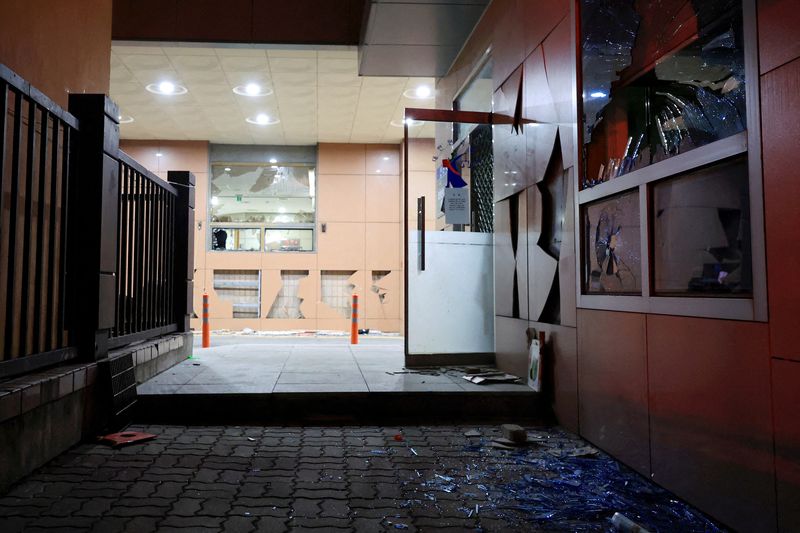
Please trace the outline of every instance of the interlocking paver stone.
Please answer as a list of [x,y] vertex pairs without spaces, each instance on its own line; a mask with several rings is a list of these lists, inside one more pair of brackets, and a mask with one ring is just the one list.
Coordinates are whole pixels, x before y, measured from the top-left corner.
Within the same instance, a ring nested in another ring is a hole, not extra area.
[[[463,432],[474,427],[437,426],[433,427],[188,427],[161,425],[138,425],[129,428],[159,435],[153,442],[116,449],[94,444],[81,444],[38,470],[0,497],[0,529],[4,533],[40,531],[150,532],[224,532],[343,531],[367,532],[428,531],[532,531],[562,529],[607,529],[615,507],[606,500],[641,508],[642,525],[657,530],[712,530],[719,526],[643,478],[599,452],[586,457],[571,457],[568,452],[587,443],[557,428],[535,428],[528,432],[542,444],[509,452],[491,447],[491,439],[500,436],[498,427],[479,427],[480,437],[466,437]],[[674,524],[648,524],[647,519],[668,515],[682,518]],[[607,495],[583,510],[581,504],[597,493]],[[559,521],[558,513],[569,505],[569,525]],[[606,479],[589,473],[603,470]]]

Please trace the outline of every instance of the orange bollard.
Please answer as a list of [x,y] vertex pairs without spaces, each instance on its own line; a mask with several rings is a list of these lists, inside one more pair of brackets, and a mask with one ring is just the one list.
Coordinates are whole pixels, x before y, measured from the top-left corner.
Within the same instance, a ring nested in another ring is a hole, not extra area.
[[358,296],[355,294],[353,294],[352,310],[351,317],[351,344],[358,344]]
[[204,292],[203,297],[202,324],[202,347],[206,348],[210,347],[210,336],[209,313],[209,307],[208,294]]

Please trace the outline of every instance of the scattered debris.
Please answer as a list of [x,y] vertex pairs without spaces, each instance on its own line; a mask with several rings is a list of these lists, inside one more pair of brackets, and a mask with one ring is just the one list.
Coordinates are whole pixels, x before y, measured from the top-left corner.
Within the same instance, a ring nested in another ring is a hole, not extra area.
[[504,438],[514,442],[515,443],[523,443],[527,442],[527,431],[519,425],[513,424],[504,424],[500,426]]
[[490,371],[488,372],[483,372],[478,374],[466,375],[462,376],[462,378],[475,384],[492,383],[520,383],[520,378],[516,376],[497,371]]
[[247,437],[248,441],[255,442],[256,440],[255,438],[251,437]]
[[649,533],[649,531],[631,520],[624,515],[618,512],[615,512],[611,520],[611,522],[615,529],[624,533]]
[[143,442],[155,439],[158,435],[141,432],[129,431],[131,432],[122,432],[105,435],[98,439],[102,443],[111,445],[113,447],[119,447],[131,444]]
[[[350,331],[328,330],[279,330],[275,331],[259,330],[254,330],[250,328],[245,328],[242,330],[235,330],[225,329],[213,330],[211,334],[220,336],[241,335],[249,335],[265,337],[349,337]],[[397,332],[386,332],[373,329],[366,330],[370,336],[397,337],[401,337],[401,333]]]
[[585,447],[576,448],[569,453],[570,456],[575,457],[582,458],[586,458],[597,457],[600,451],[590,446],[583,446]]
[[506,439],[494,439],[491,443],[492,447],[495,448],[507,450],[515,450],[518,446],[511,441],[507,441]]
[[400,442],[404,441],[404,438],[402,434],[397,434],[395,435],[394,436],[394,440]]
[[404,368],[403,370],[397,371],[386,371],[385,373],[389,375],[408,374],[424,375],[433,376],[439,376],[440,374],[439,370],[427,369],[410,369]]
[[480,374],[481,372],[485,371],[485,369],[478,367],[467,367],[465,370],[466,373],[472,375],[476,374]]
[[358,329],[358,334],[361,335],[366,335],[370,333],[370,329],[366,328],[368,329]]
[[465,432],[464,433],[465,436],[470,437],[478,437],[482,436],[480,431],[476,429],[472,429]]

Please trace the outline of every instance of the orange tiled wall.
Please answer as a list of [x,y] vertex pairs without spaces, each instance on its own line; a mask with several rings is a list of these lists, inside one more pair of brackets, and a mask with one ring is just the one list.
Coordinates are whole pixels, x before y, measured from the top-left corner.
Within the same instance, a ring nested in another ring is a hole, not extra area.
[[[360,327],[395,332],[402,332],[403,280],[402,195],[400,149],[399,145],[353,144],[320,144],[318,150],[317,177],[317,247],[315,253],[293,253],[213,252],[207,249],[208,143],[193,141],[146,141],[126,140],[121,143],[123,150],[164,178],[168,169],[192,171],[196,175],[195,282],[195,310],[201,309],[203,289],[210,294],[212,328],[271,330],[292,329],[315,330],[349,330],[349,321],[323,302],[321,296],[321,272],[328,270],[355,271],[350,280],[360,298]],[[217,297],[213,289],[213,273],[215,269],[260,270],[262,283],[260,319],[233,319],[231,304]],[[304,299],[301,309],[306,319],[265,319],[280,286],[281,270],[308,270],[310,275],[299,283],[299,296]],[[410,151],[411,193],[433,195],[433,175],[430,160],[432,140],[412,142]],[[388,275],[378,284],[387,295],[382,303],[372,288],[372,271],[389,271]],[[321,223],[326,224],[326,232],[321,231]],[[195,319],[192,326],[199,327],[199,320]]]

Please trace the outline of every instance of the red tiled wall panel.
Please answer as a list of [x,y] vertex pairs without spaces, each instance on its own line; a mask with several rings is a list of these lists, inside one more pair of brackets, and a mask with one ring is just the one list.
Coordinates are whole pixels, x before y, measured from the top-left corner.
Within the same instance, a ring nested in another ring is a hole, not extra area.
[[800,363],[792,361],[773,359],[772,364],[773,390],[773,403],[775,430],[775,459],[777,479],[778,521],[779,532],[800,532],[800,415]]
[[781,65],[800,57],[800,11],[797,0],[757,0],[757,9],[759,36],[759,48],[760,70],[763,74]]
[[578,349],[579,419],[581,434],[595,444],[643,474],[649,476],[650,467],[647,402],[646,337],[646,318],[644,314],[626,313],[578,309]]
[[800,113],[800,58],[761,77],[761,97],[764,195],[765,207],[770,331],[773,356],[800,360],[800,344],[797,336],[800,331],[800,284],[797,279],[800,262],[800,155],[797,130]]
[[654,480],[739,531],[770,531],[775,529],[775,514],[768,338],[767,324],[669,316],[647,315],[648,372],[652,466]]

